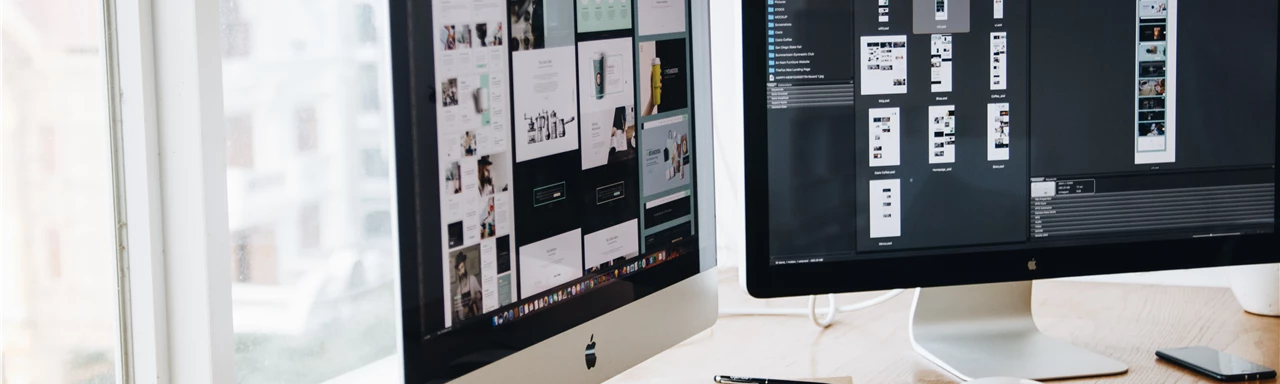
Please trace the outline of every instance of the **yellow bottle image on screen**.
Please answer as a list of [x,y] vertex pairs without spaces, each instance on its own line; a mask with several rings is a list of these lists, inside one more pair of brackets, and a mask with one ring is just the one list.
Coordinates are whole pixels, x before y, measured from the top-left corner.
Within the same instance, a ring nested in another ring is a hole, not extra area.
[[653,104],[655,107],[661,104],[661,90],[662,86],[661,81],[662,77],[661,62],[660,58],[655,57],[652,62],[651,84]]

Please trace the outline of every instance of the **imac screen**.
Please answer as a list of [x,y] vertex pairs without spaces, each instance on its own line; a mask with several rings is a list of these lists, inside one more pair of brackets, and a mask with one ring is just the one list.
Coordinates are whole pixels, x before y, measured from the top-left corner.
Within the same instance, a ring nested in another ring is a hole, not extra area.
[[[676,0],[558,1],[554,0],[432,0],[407,3],[409,74],[395,81],[410,82],[411,102],[412,126],[398,138],[400,177],[402,204],[410,204],[412,211],[400,210],[401,237],[412,236],[414,246],[401,256],[405,303],[406,358],[420,360],[424,379],[455,377],[481,365],[466,357],[490,351],[518,351],[699,272],[695,197],[693,85],[688,1]],[[402,232],[410,223],[417,233]]]

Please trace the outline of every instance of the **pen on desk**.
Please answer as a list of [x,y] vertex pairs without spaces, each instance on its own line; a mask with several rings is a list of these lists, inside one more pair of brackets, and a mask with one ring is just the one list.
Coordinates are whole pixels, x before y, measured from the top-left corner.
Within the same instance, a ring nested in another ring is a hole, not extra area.
[[715,383],[728,384],[823,384],[821,383],[803,381],[783,380],[745,377],[729,376],[719,375],[714,377]]

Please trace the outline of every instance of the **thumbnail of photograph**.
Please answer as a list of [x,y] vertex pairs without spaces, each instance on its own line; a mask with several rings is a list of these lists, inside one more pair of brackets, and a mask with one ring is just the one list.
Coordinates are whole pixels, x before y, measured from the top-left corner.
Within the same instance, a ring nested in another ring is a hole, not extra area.
[[1156,61],[1167,61],[1167,44],[1163,42],[1155,42],[1153,43],[1141,43],[1138,48],[1138,53],[1137,57],[1139,62]]
[[1144,110],[1148,110],[1165,109],[1165,99],[1162,97],[1144,97],[1139,99],[1139,109]]
[[1139,17],[1142,19],[1163,19],[1168,17],[1169,9],[1168,0],[1141,0],[1139,4]]
[[470,25],[462,25],[456,30],[454,35],[456,40],[456,44],[457,48],[472,48],[472,33]]
[[1139,121],[1145,122],[1148,121],[1161,121],[1165,120],[1165,111],[1161,110],[1155,110],[1151,111],[1145,111],[1139,112]]
[[504,46],[505,44],[507,31],[504,27],[505,22],[501,21],[490,24],[492,25],[496,25],[496,29],[491,38],[488,46]]
[[546,142],[568,137],[566,133],[566,126],[575,122],[576,118],[570,114],[568,119],[561,118],[557,111],[553,110],[549,111],[545,110],[533,116],[525,116],[524,118],[528,127],[528,144],[534,144]]
[[459,222],[454,222],[447,225],[448,247],[452,249],[463,245],[465,241],[463,231],[463,224],[460,220]]
[[1166,71],[1166,66],[1165,62],[1162,61],[1158,62],[1141,62],[1139,65],[1139,77],[1146,78],[1161,78],[1165,77]]
[[1159,41],[1161,42],[1166,41],[1168,30],[1166,24],[1155,24],[1145,25],[1140,25],[1140,36],[1139,40],[1142,42],[1155,42]]
[[489,45],[488,36],[489,38],[488,27],[488,23],[479,23],[474,26],[475,38],[479,43],[480,47],[488,47]]
[[458,26],[454,25],[444,25],[439,34],[441,43],[446,51],[452,51],[457,49]]
[[1138,136],[1153,137],[1164,136],[1166,133],[1165,123],[1161,122],[1153,122],[1149,123],[1140,123],[1138,126]]
[[678,178],[682,180],[686,179],[687,175],[685,161],[689,154],[688,134],[677,133],[676,131],[669,131],[668,136],[667,151],[670,156],[663,156],[668,158],[668,163],[670,167],[666,173],[667,179],[670,180]]
[[470,157],[475,155],[477,151],[477,142],[475,133],[472,131],[466,131],[463,135],[460,146],[461,145],[463,152],[464,156]]
[[474,28],[475,32],[475,38],[481,47],[490,47],[503,46],[506,36],[507,30],[502,26],[506,23],[499,21],[498,22],[480,23],[476,24]]
[[512,44],[510,44],[510,51],[525,51],[545,48],[545,33],[543,0],[509,0],[508,4],[509,8],[510,30]]
[[483,297],[481,282],[481,273],[480,246],[478,244],[449,253],[450,279],[450,293],[453,303],[453,322],[456,323],[481,314]]
[[477,168],[478,188],[481,196],[492,196],[496,193],[508,191],[509,170],[507,169],[506,154],[502,154],[486,155],[479,158],[477,162]]
[[485,78],[478,87],[472,90],[471,94],[474,110],[476,114],[483,114],[488,111],[489,97],[489,91],[487,85],[487,78]]
[[1162,79],[1143,79],[1139,80],[1139,96],[1160,96],[1165,94],[1165,79],[1161,78]]
[[495,198],[492,196],[482,200],[485,202],[481,212],[480,232],[482,240],[494,237],[496,234],[496,215]]
[[641,115],[646,116],[688,108],[687,91],[687,46],[685,38],[640,43],[638,48],[639,58],[639,67]]
[[456,195],[462,193],[462,184],[461,167],[460,163],[455,161],[450,163],[445,170],[445,180],[446,192],[449,194]]
[[458,105],[458,82],[456,78],[451,78],[442,82],[441,87],[441,105],[446,107]]
[[617,107],[614,111],[614,122],[611,128],[610,139],[611,146],[609,150],[608,163],[613,164],[634,158],[637,146],[636,133],[636,126],[633,124],[627,124],[628,108],[624,107]]

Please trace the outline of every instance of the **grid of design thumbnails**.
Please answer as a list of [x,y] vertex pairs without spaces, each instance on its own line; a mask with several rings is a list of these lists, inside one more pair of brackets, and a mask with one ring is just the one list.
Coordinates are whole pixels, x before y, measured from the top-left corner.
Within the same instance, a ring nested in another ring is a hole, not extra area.
[[424,295],[435,295],[434,300],[424,300],[423,333],[429,337],[471,324],[504,324],[632,273],[640,272],[685,252],[682,243],[696,243],[693,135],[695,131],[691,89],[688,19],[688,0],[583,2],[551,0],[431,0],[435,86],[438,99],[434,124],[439,157],[428,161],[439,170],[441,243],[419,263]]

